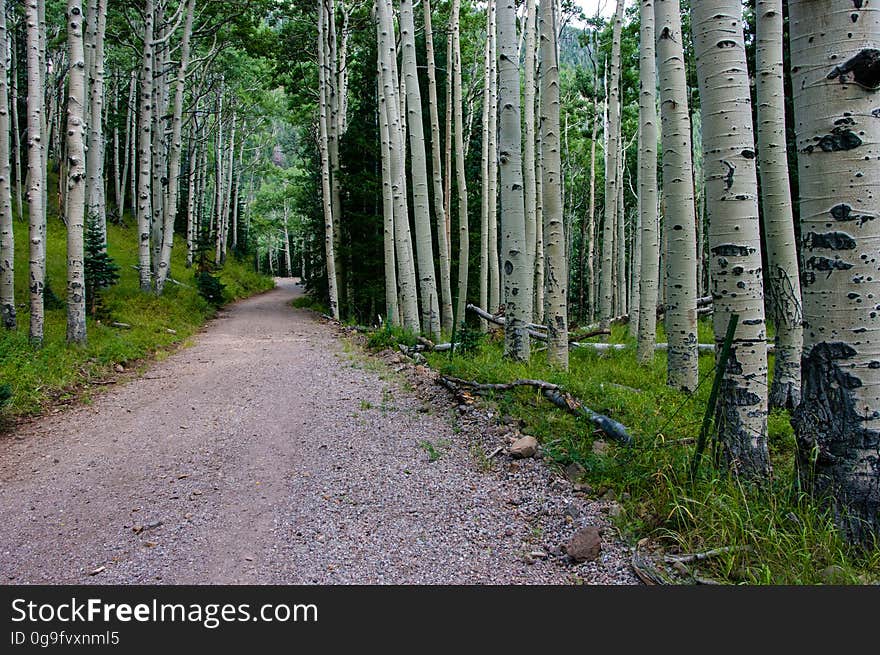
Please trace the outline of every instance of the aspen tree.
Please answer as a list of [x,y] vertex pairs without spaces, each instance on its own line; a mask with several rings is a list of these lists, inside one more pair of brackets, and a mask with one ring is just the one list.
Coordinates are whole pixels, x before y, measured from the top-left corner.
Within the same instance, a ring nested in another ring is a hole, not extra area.
[[29,275],[30,313],[29,336],[32,343],[38,346],[42,345],[44,330],[44,304],[43,300],[46,260],[45,168],[43,131],[44,115],[43,89],[41,69],[42,61],[42,38],[43,23],[41,19],[43,0],[27,0],[25,17],[27,54],[28,171],[29,184],[28,189],[29,229]]
[[[17,324],[14,289],[14,253],[13,214],[10,182],[10,146],[8,85],[9,65],[6,54],[9,50],[9,35],[6,22],[6,12],[0,6],[0,324],[7,329],[15,329]],[[16,179],[21,174],[16,169]],[[14,124],[14,132],[19,128]]]
[[536,315],[543,315],[543,311],[534,306],[534,295],[537,246],[537,232],[542,228],[537,224],[536,175],[536,56],[537,52],[536,37],[538,30],[536,5],[535,0],[526,0],[526,16],[523,30],[524,54],[523,120],[524,124],[523,159],[523,168],[525,219],[525,266],[531,272],[527,279],[527,284],[523,291],[525,302],[524,312],[529,316],[528,321],[536,321]]
[[89,20],[94,22],[94,28],[89,36],[88,63],[86,70],[88,77],[88,156],[86,161],[87,193],[86,217],[96,222],[102,238],[102,243],[106,243],[107,234],[106,221],[106,204],[104,180],[105,142],[103,124],[103,107],[105,91],[104,76],[105,55],[104,51],[107,11],[107,0],[93,0],[90,9],[94,16],[90,16]]
[[764,233],[767,250],[767,269],[764,274],[766,290],[776,332],[775,343],[774,372],[769,397],[770,406],[792,409],[800,402],[800,361],[803,339],[800,280],[787,156],[783,56],[783,25],[782,0],[756,0],[757,32],[756,49],[757,135]]
[[137,226],[139,242],[138,253],[140,289],[148,293],[152,289],[151,276],[151,252],[150,245],[152,210],[151,174],[153,165],[152,150],[153,71],[154,5],[153,0],[145,0],[144,9],[144,41],[140,74],[140,103],[138,115],[138,136],[137,140],[138,162],[137,212]]
[[[667,374],[668,384],[674,388],[695,391],[698,381],[697,298],[696,291],[696,234],[689,111],[679,0],[655,0],[656,40],[660,99],[663,173],[662,203],[664,207],[666,332],[669,345]],[[723,326],[719,334],[724,337],[725,330]]]
[[328,144],[328,96],[327,65],[328,33],[325,0],[318,0],[318,35],[319,111],[319,143],[321,162],[322,192],[326,269],[329,298],[330,312],[334,319],[339,320],[340,316],[338,296],[334,236],[334,218],[331,190],[330,158]]
[[[491,18],[493,7],[493,0],[489,0],[487,7],[487,19],[486,24],[487,36],[485,40],[484,71],[482,102],[481,181],[482,188],[481,199],[480,248],[480,306],[487,309],[492,310],[489,305],[489,144],[489,113],[495,109],[491,107],[491,99],[492,49],[489,34],[491,27]],[[484,319],[480,319],[480,328],[485,333],[488,329],[488,322]]]
[[451,22],[451,28],[453,44],[453,105],[455,161],[459,215],[459,249],[458,294],[456,310],[456,320],[460,323],[465,320],[465,309],[467,302],[467,296],[469,269],[469,222],[464,143],[464,125],[462,109],[462,68],[460,34],[460,0],[453,0]]
[[385,319],[388,324],[395,325],[400,325],[400,315],[398,301],[398,293],[396,267],[394,223],[394,201],[392,184],[390,138],[386,107],[387,100],[382,89],[382,69],[380,64],[377,69],[378,121],[380,128],[380,136],[382,171],[383,231],[385,287]]
[[489,311],[494,312],[499,310],[501,303],[501,283],[500,262],[498,246],[498,109],[497,22],[497,0],[493,0],[490,10],[489,19],[490,25],[488,39],[491,47],[490,96],[490,110],[488,119],[489,131],[488,172],[488,214],[489,302]]
[[880,441],[880,338],[877,299],[880,295],[877,252],[880,241],[880,223],[877,219],[876,201],[880,188],[880,127],[876,116],[878,80],[877,55],[880,44],[880,16],[874,3],[856,2],[846,5],[826,0],[790,0],[789,7],[794,112],[799,174],[801,234],[804,261],[803,284],[804,341],[801,403],[794,414],[801,482],[818,498],[830,502],[837,522],[850,540],[872,546],[880,532],[880,469],[877,452]]
[[749,81],[742,23],[742,3],[738,0],[715,0],[710,3],[692,3],[691,13],[703,123],[703,143],[714,320],[716,343],[720,349],[731,315],[739,317],[721,387],[716,418],[724,463],[734,472],[748,477],[763,478],[770,474],[770,464],[767,443],[767,357],[755,151]]

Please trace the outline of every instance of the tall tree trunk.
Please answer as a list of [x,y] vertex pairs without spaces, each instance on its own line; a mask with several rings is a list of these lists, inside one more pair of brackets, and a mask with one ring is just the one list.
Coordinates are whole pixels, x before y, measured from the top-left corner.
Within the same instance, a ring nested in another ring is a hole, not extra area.
[[489,141],[488,158],[488,249],[489,271],[489,303],[490,311],[495,312],[501,307],[501,285],[500,262],[498,247],[498,139],[497,123],[498,117],[497,17],[497,0],[493,0],[488,38],[491,50],[490,99],[490,110],[488,120]]
[[[380,133],[382,165],[383,236],[385,284],[385,319],[388,324],[400,326],[399,295],[397,284],[394,221],[394,199],[391,157],[390,132],[386,107],[387,99],[383,91],[381,52],[377,73],[378,100],[377,104]],[[441,230],[445,233],[445,225]]]
[[[666,281],[666,329],[668,344],[667,377],[669,386],[688,391],[696,390],[698,380],[697,298],[696,291],[696,236],[690,126],[681,23],[680,4],[678,0],[656,0],[656,36],[661,114],[661,131],[663,154],[663,187]],[[718,336],[723,339],[726,326],[722,326]]]
[[455,162],[459,216],[459,249],[458,294],[456,312],[456,320],[460,323],[465,320],[465,308],[467,300],[470,249],[469,244],[469,221],[464,146],[464,126],[462,110],[462,65],[460,35],[460,0],[453,0],[452,9],[453,68],[453,101]]
[[608,120],[606,135],[605,204],[605,217],[603,231],[602,260],[600,299],[600,317],[602,327],[607,328],[614,312],[614,286],[613,271],[615,267],[614,249],[616,238],[617,208],[618,188],[621,182],[618,178],[618,167],[620,124],[620,59],[622,24],[625,0],[617,0],[613,29],[612,51],[606,101]]
[[15,39],[8,39],[10,47],[12,67],[10,88],[11,92],[11,114],[13,130],[13,137],[16,197],[17,213],[19,220],[24,220],[23,199],[23,175],[21,159],[22,148],[21,143],[21,133],[18,108],[18,83],[19,67],[16,47],[12,47]]
[[543,176],[542,187],[543,201],[542,205],[545,258],[546,323],[548,332],[547,363],[568,369],[568,317],[567,313],[568,265],[563,224],[563,209],[561,179],[559,70],[557,56],[557,36],[555,14],[555,3],[544,0],[541,4],[540,28],[541,48],[541,100],[542,164]]
[[340,132],[340,110],[339,67],[337,43],[336,14],[336,0],[325,0],[327,8],[328,52],[325,60],[326,70],[328,113],[328,149],[331,171],[331,193],[334,219],[333,230],[334,248],[337,254],[336,265],[336,289],[340,299],[340,312],[346,301],[344,292],[346,276],[344,257],[338,255],[342,252],[342,227],[341,174],[339,150]]
[[709,230],[716,343],[720,346],[731,315],[739,317],[719,398],[717,419],[723,459],[731,470],[748,477],[763,478],[771,473],[767,442],[767,357],[755,151],[749,82],[742,24],[742,3],[738,0],[715,0],[710,3],[694,3],[691,12],[700,96],[703,113],[703,145]]
[[175,84],[175,90],[172,119],[172,132],[170,146],[166,203],[164,213],[164,222],[162,243],[156,279],[156,293],[162,295],[165,282],[170,272],[171,257],[174,235],[174,227],[177,214],[181,152],[182,148],[182,118],[186,77],[190,59],[190,41],[192,32],[196,0],[188,0],[186,16],[180,48],[180,59]]
[[420,331],[416,276],[413,258],[408,206],[404,148],[406,137],[401,122],[400,110],[399,83],[393,63],[397,58],[391,0],[377,0],[378,11],[379,51],[388,124],[393,197],[394,201],[395,253],[398,270],[401,322],[406,329],[416,333]]
[[877,159],[879,135],[874,111],[877,106],[876,56],[880,31],[880,17],[873,3],[854,3],[849,8],[827,0],[789,1],[792,76],[799,173],[801,236],[804,253],[804,339],[802,400],[794,415],[801,481],[817,497],[832,505],[837,523],[851,540],[871,547],[880,533],[880,469],[877,452],[880,441],[880,368],[876,363],[880,340],[876,303],[880,293],[876,256],[880,228],[875,209],[880,183],[880,163]]
[[68,173],[67,184],[67,340],[71,343],[86,343],[86,305],[84,275],[84,234],[86,189],[85,132],[84,118],[86,105],[84,48],[83,41],[83,16],[81,0],[67,0],[67,30],[70,65],[68,76],[67,126],[66,130]]
[[402,55],[402,69],[406,91],[407,121],[411,154],[412,191],[418,265],[418,275],[421,299],[423,329],[435,339],[439,339],[441,333],[439,303],[434,267],[429,190],[422,110],[422,100],[418,77],[415,37],[415,24],[412,0],[400,0],[400,24]]
[[328,71],[327,62],[329,31],[327,27],[327,12],[325,0],[318,0],[318,31],[319,35],[318,52],[319,94],[319,143],[322,171],[322,200],[325,232],[324,236],[325,244],[326,270],[330,312],[334,319],[339,320],[340,316],[338,297],[336,265],[336,250],[334,242],[334,218],[331,190],[331,169],[328,143],[329,133],[328,96]]
[[615,241],[616,271],[615,281],[616,301],[615,315],[622,315],[628,313],[627,298],[626,243],[626,222],[624,196],[625,164],[626,151],[621,139],[620,144],[621,148],[618,158],[618,178],[617,201],[618,206],[615,223],[617,234]]
[[[537,16],[535,0],[526,0],[526,18],[524,26],[524,88],[523,119],[525,126],[525,132],[523,150],[523,169],[525,216],[525,266],[530,271],[524,291],[524,312],[529,316],[528,321],[537,321],[536,315],[543,315],[543,308],[539,309],[534,306],[535,269],[537,242],[537,233],[540,228],[537,223],[536,214],[536,78],[536,52]],[[542,40],[542,47],[547,44]],[[558,125],[556,138],[558,142]]]
[[[481,174],[481,187],[480,260],[479,274],[480,278],[480,307],[489,308],[489,194],[490,190],[489,179],[489,113],[496,110],[491,105],[492,46],[489,34],[492,22],[493,0],[488,1],[486,13],[487,13],[484,70],[482,105]],[[480,327],[483,332],[488,332],[488,322],[481,318]]]
[[[14,253],[13,215],[10,182],[10,146],[8,85],[9,63],[6,56],[10,50],[9,35],[6,22],[6,12],[0,8],[0,324],[7,329],[15,329],[17,325],[14,289]],[[20,172],[16,169],[16,180]],[[18,127],[14,124],[13,129],[17,131]]]
[[499,85],[499,152],[501,196],[501,249],[503,260],[503,277],[505,312],[505,356],[514,360],[529,361],[530,345],[526,326],[533,318],[526,312],[529,303],[523,302],[523,294],[529,287],[525,279],[534,273],[527,265],[525,235],[525,215],[522,167],[522,141],[520,107],[520,87],[517,45],[515,0],[499,0],[497,8],[497,30]]
[[153,15],[154,11],[153,0],[145,0],[144,13],[144,45],[140,76],[140,102],[138,124],[139,139],[137,139],[139,160],[137,202],[137,217],[139,241],[138,253],[140,289],[148,293],[151,289],[151,257],[150,240],[152,213],[152,192],[151,188],[152,162],[153,60]]
[[640,127],[639,170],[639,208],[641,240],[641,268],[639,280],[639,310],[637,358],[641,364],[648,364],[653,360],[656,337],[656,309],[658,302],[659,270],[659,245],[658,224],[657,149],[658,133],[657,128],[655,38],[654,19],[654,0],[641,0],[640,13],[641,32],[640,37],[640,92],[639,105]]
[[[439,258],[441,326],[444,333],[450,333],[453,329],[450,250],[447,228],[447,213],[444,199],[443,172],[441,165],[441,147],[437,85],[432,22],[432,12],[430,0],[423,0],[430,118],[431,123],[432,175],[434,199],[434,207]],[[445,174],[449,175],[448,168]]]
[[767,270],[765,274],[765,287],[770,296],[770,308],[776,330],[774,372],[769,395],[769,406],[793,409],[800,402],[800,362],[803,339],[801,290],[787,156],[783,56],[783,25],[782,0],[756,0],[757,33],[756,48],[757,133],[764,229],[767,249]]
[[94,32],[90,37],[88,66],[86,70],[89,77],[88,86],[89,107],[88,112],[88,155],[86,163],[86,174],[88,182],[86,195],[87,201],[86,214],[90,220],[95,220],[102,236],[102,243],[106,243],[106,205],[104,179],[104,153],[105,149],[103,123],[104,89],[104,41],[106,28],[107,0],[93,0],[92,7],[95,13],[94,19],[95,23]]
[[29,179],[28,196],[29,218],[29,269],[30,319],[29,334],[31,342],[38,346],[42,345],[44,329],[44,306],[43,297],[45,277],[46,255],[45,235],[46,231],[45,196],[45,178],[43,128],[43,91],[41,69],[42,60],[41,49],[43,24],[40,19],[43,0],[28,0],[26,7],[27,39],[27,67],[28,153],[28,171]]
[[[187,207],[186,235],[187,251],[185,265],[189,269],[193,263],[197,219],[196,212],[196,195],[198,191],[198,174],[200,157],[199,142],[199,130],[195,120],[190,128],[188,164]],[[196,114],[199,108],[196,107]]]

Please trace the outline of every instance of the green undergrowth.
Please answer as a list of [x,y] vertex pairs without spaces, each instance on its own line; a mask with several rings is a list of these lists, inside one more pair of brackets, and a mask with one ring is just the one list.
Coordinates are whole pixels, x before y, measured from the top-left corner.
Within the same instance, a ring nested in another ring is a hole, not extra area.
[[[156,354],[185,340],[196,332],[216,310],[198,295],[193,270],[185,267],[185,243],[177,238],[172,259],[172,277],[181,284],[167,283],[162,298],[139,291],[137,264],[137,241],[134,227],[108,226],[108,252],[119,267],[120,282],[103,292],[103,320],[88,319],[88,343],[84,348],[66,344],[66,314],[63,304],[54,310],[46,303],[44,345],[35,349],[28,341],[29,322],[27,281],[28,261],[27,223],[15,220],[14,230],[16,243],[16,300],[18,315],[18,330],[0,333],[0,383],[9,384],[11,395],[4,411],[6,417],[39,414],[49,406],[67,402],[88,392],[88,381],[105,379],[117,363],[125,365]],[[230,257],[218,275],[225,287],[225,300],[229,302],[272,288],[272,279],[254,272],[250,264]],[[47,276],[51,293],[63,300],[66,293],[66,231],[62,221],[50,217],[47,232]],[[130,328],[112,327],[113,322],[128,324]]]
[[310,295],[306,294],[296,298],[291,303],[292,308],[307,309],[323,314],[327,314],[329,310],[322,302],[314,298]]
[[[731,551],[700,563],[700,575],[727,583],[775,584],[858,583],[880,579],[880,550],[862,551],[849,548],[834,527],[829,514],[796,490],[794,471],[795,439],[787,411],[772,411],[769,420],[769,440],[774,469],[773,481],[755,488],[716,471],[705,457],[697,481],[690,481],[688,471],[710,392],[715,358],[709,355],[700,356],[701,387],[691,396],[666,387],[666,353],[658,353],[650,367],[636,364],[634,343],[623,327],[614,327],[612,341],[630,344],[629,349],[601,354],[587,349],[572,349],[569,373],[549,367],[538,343],[529,365],[504,360],[500,335],[484,337],[477,346],[465,354],[429,353],[428,364],[445,374],[481,382],[502,383],[520,378],[541,379],[560,384],[592,409],[626,425],[636,441],[632,447],[596,443],[603,438],[590,424],[556,408],[531,387],[493,395],[499,416],[512,416],[525,422],[524,432],[537,436],[550,463],[562,469],[575,462],[583,466],[583,483],[590,487],[594,496],[614,494],[623,509],[615,520],[624,537],[633,543],[646,536],[669,551],[695,553],[726,547]],[[371,346],[393,346],[394,329],[380,329],[370,337]],[[700,342],[712,342],[711,321],[700,322]]]

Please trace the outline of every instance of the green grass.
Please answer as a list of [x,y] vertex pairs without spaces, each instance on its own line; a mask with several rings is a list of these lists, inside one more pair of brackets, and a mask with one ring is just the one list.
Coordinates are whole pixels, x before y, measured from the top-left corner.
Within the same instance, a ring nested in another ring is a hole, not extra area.
[[[525,432],[538,437],[549,460],[561,468],[574,461],[585,467],[588,484],[597,492],[613,488],[624,509],[615,520],[623,535],[632,543],[647,536],[670,551],[699,552],[721,547],[733,547],[733,551],[700,564],[701,574],[728,583],[779,584],[813,584],[828,581],[822,572],[834,565],[838,582],[857,583],[880,579],[880,548],[865,552],[848,547],[835,528],[828,512],[795,491],[794,463],[795,441],[787,412],[773,411],[769,419],[769,440],[774,469],[773,481],[757,489],[713,470],[707,457],[696,482],[689,481],[688,468],[708,400],[714,357],[700,356],[701,386],[692,397],[666,387],[666,354],[658,353],[652,365],[643,367],[636,364],[634,348],[601,354],[585,349],[572,349],[569,373],[548,367],[544,352],[537,352],[528,365],[503,360],[499,336],[489,336],[471,353],[450,358],[449,353],[428,354],[429,363],[441,372],[482,382],[508,382],[518,378],[544,379],[562,385],[592,409],[624,423],[635,437],[635,447],[626,448],[612,444],[602,453],[593,452],[593,442],[601,437],[590,425],[552,406],[536,390],[524,388],[492,397],[500,413],[525,420]],[[700,321],[700,341],[712,342],[711,321]],[[613,341],[633,344],[624,327],[614,327]]]
[[[120,267],[120,282],[103,293],[109,319],[104,322],[88,319],[88,344],[84,347],[68,346],[66,342],[66,314],[64,309],[46,310],[44,346],[36,350],[28,341],[28,232],[26,222],[15,221],[16,300],[18,315],[18,331],[0,333],[0,383],[10,384],[12,394],[4,413],[8,416],[40,414],[47,406],[82,396],[89,380],[105,378],[117,363],[127,364],[156,354],[161,350],[182,342],[195,333],[215,311],[196,292],[192,269],[185,268],[185,243],[177,237],[172,259],[172,277],[186,286],[167,284],[163,297],[141,293],[138,284],[138,272],[132,266],[138,264],[135,228],[109,225],[108,240],[109,253]],[[255,273],[248,262],[240,262],[231,257],[219,274],[225,288],[227,299],[231,301],[271,288],[273,284],[271,278]],[[66,293],[66,229],[60,220],[50,217],[47,229],[47,277],[54,293],[63,300]],[[113,321],[130,324],[132,329],[120,329],[109,326]]]
[[329,310],[323,303],[309,295],[303,295],[291,301],[291,306],[295,308],[305,309],[309,309],[318,313],[327,314]]

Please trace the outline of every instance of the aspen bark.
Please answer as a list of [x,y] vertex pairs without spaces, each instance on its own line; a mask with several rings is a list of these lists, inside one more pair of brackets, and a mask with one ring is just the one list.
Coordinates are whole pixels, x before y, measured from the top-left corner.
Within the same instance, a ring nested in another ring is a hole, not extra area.
[[182,119],[185,85],[190,58],[190,42],[193,26],[196,0],[188,0],[180,50],[181,55],[175,82],[175,92],[172,119],[172,132],[170,146],[168,172],[168,183],[164,219],[162,243],[156,278],[156,294],[161,295],[167,278],[170,273],[171,255],[173,246],[175,221],[177,214],[181,152],[182,148]]
[[95,13],[94,20],[94,32],[90,35],[89,60],[86,70],[89,78],[88,83],[88,156],[86,162],[87,189],[86,194],[87,201],[86,214],[89,220],[96,220],[102,239],[102,243],[106,243],[106,204],[104,180],[104,172],[105,148],[103,122],[105,60],[104,45],[107,11],[107,0],[93,0],[92,6]]
[[[491,26],[491,17],[493,9],[493,0],[488,0],[487,10],[484,69],[482,104],[481,175],[481,184],[482,188],[481,199],[480,246],[480,307],[489,307],[489,159],[489,113],[495,109],[491,107],[491,97],[492,51],[489,33]],[[484,319],[480,319],[480,327],[483,332],[488,332],[488,322]]]
[[328,33],[325,0],[318,0],[318,62],[319,84],[319,143],[322,171],[322,195],[326,267],[330,312],[334,319],[339,320],[340,315],[339,310],[334,238],[334,223],[335,219],[332,206],[330,160],[328,144],[328,128],[329,118],[328,113],[327,66],[326,61],[329,35]]
[[880,228],[875,207],[880,185],[880,128],[876,117],[878,80],[877,55],[880,44],[880,15],[872,2],[789,1],[792,77],[800,194],[801,241],[804,260],[803,285],[804,341],[801,402],[793,417],[798,446],[801,484],[833,508],[836,521],[851,541],[873,547],[880,532],[880,466],[878,462],[880,427],[880,338],[877,299],[880,295],[877,254],[880,243]]
[[21,157],[22,152],[21,141],[22,143],[18,107],[18,77],[19,69],[16,48],[11,47],[13,40],[9,40],[12,64],[10,89],[11,93],[11,114],[13,130],[14,166],[17,214],[20,220],[24,220],[23,205],[23,179]]
[[423,329],[435,339],[439,339],[441,332],[439,304],[434,264],[427,162],[422,114],[422,97],[419,85],[415,41],[415,25],[412,0],[400,0],[400,23],[403,77],[405,81],[408,131],[411,154],[412,191],[416,240],[416,252],[418,260],[418,275],[421,299]]
[[465,308],[467,301],[470,250],[469,237],[469,222],[464,143],[464,125],[462,109],[462,67],[460,33],[460,0],[453,0],[452,9],[453,71],[453,106],[455,161],[459,215],[459,249],[458,294],[456,309],[456,320],[460,323],[465,320]]
[[656,313],[659,278],[659,257],[657,169],[657,129],[655,40],[654,17],[654,0],[641,0],[640,11],[640,87],[639,106],[640,128],[639,169],[639,207],[641,239],[641,268],[639,280],[639,309],[637,359],[642,364],[647,364],[653,360],[656,337]]
[[153,83],[153,13],[154,9],[153,0],[145,0],[144,13],[144,43],[140,75],[140,99],[137,146],[139,163],[138,172],[137,207],[137,219],[139,240],[138,255],[140,273],[139,277],[141,290],[147,292],[151,291],[151,255],[150,242],[152,211],[152,200],[151,179],[153,163],[152,155],[153,141],[152,137]]
[[497,0],[493,0],[488,38],[491,50],[490,95],[490,110],[488,120],[489,141],[488,160],[488,248],[489,270],[489,306],[493,312],[498,311],[501,304],[501,285],[500,262],[498,246],[498,118],[497,13]]
[[600,282],[600,317],[602,327],[607,329],[614,310],[614,286],[613,271],[615,267],[614,249],[616,238],[615,230],[618,217],[618,188],[621,182],[618,178],[618,167],[620,124],[620,59],[622,24],[625,0],[617,0],[613,29],[612,53],[606,100],[608,119],[606,134],[605,207],[605,217],[603,229],[602,258],[602,266]]
[[757,134],[764,232],[767,249],[767,270],[764,275],[766,291],[769,295],[771,315],[776,329],[774,371],[769,397],[769,406],[792,409],[800,402],[800,360],[803,341],[802,310],[798,257],[795,240],[794,220],[789,181],[786,140],[783,50],[783,27],[782,0],[756,0],[757,31],[756,48]]
[[86,185],[85,136],[84,118],[86,105],[85,82],[86,77],[83,38],[83,16],[81,0],[67,0],[67,30],[70,65],[68,76],[68,91],[66,140],[68,169],[67,188],[67,340],[71,343],[86,343],[86,305],[84,275],[84,236]]
[[390,0],[377,0],[379,40],[379,52],[388,125],[394,213],[395,242],[401,322],[404,327],[413,332],[420,332],[416,276],[413,258],[408,206],[404,150],[405,132],[401,124],[399,86],[393,63],[397,57],[391,4]]
[[[755,151],[749,82],[742,24],[742,5],[740,0],[716,0],[692,5],[691,12],[703,122],[703,144],[714,311],[716,345],[722,343],[731,314],[739,317],[720,391],[716,422],[718,426],[723,460],[733,472],[748,477],[763,478],[770,474],[770,464],[767,443],[767,357]],[[692,180],[689,167],[686,177]]]
[[[14,288],[14,243],[10,169],[10,137],[8,85],[9,63],[7,57],[9,50],[9,34],[7,30],[6,13],[0,7],[0,324],[7,329],[15,329],[17,325]],[[15,178],[19,177],[18,169]],[[17,132],[17,124],[14,128]]]
[[[555,2],[543,0],[541,4],[540,25],[541,51],[541,105],[542,193],[543,197],[542,210],[545,256],[545,313],[547,329],[548,363],[568,369],[568,261],[563,223],[563,209],[561,179],[562,169],[560,147],[560,97],[555,10]],[[529,277],[533,277],[533,272],[529,269]]]
[[[380,128],[380,139],[382,163],[383,236],[384,254],[385,292],[385,319],[388,324],[395,325],[400,325],[399,299],[397,283],[395,248],[394,221],[394,201],[392,183],[390,137],[386,107],[387,99],[382,91],[382,68],[380,63],[377,70],[378,104],[378,121]],[[445,232],[445,225],[441,231]]]
[[[524,49],[524,81],[523,104],[524,139],[523,146],[523,169],[525,217],[525,267],[530,271],[524,291],[524,311],[529,317],[529,321],[536,321],[536,314],[543,315],[543,311],[534,306],[535,274],[538,230],[542,228],[538,225],[536,215],[536,84],[536,35],[538,30],[536,5],[535,0],[526,0],[526,15],[523,31]],[[556,46],[555,37],[553,41],[554,53]],[[542,47],[547,43],[542,41]],[[556,129],[558,139],[558,125]],[[556,75],[558,79],[558,69]]]
[[[441,325],[443,332],[451,333],[453,326],[451,280],[450,245],[448,240],[446,208],[443,181],[443,171],[441,163],[441,149],[439,116],[431,5],[430,0],[423,0],[430,119],[431,123],[432,173],[434,204],[439,261]],[[449,175],[448,168],[445,174]],[[489,0],[490,4],[495,0]]]
[[[663,174],[662,201],[665,209],[664,218],[666,299],[666,331],[669,345],[667,373],[668,385],[690,392],[697,388],[698,378],[696,265],[696,233],[691,148],[691,137],[679,0],[655,0],[656,40],[660,97]],[[722,339],[726,330],[723,325],[719,333]]]
[[526,326],[533,318],[525,313],[529,304],[524,302],[523,295],[528,288],[525,278],[534,274],[527,266],[525,235],[525,213],[523,189],[519,70],[517,54],[515,0],[499,0],[496,10],[499,84],[499,177],[501,189],[501,244],[505,313],[505,356],[514,360],[528,361],[530,354],[529,338]]
[[32,343],[37,346],[42,345],[44,330],[44,310],[43,295],[45,279],[46,253],[45,237],[46,229],[45,198],[45,178],[43,128],[43,91],[41,69],[42,60],[41,51],[43,23],[40,19],[43,0],[28,0],[26,5],[27,69],[28,155],[28,173],[29,179],[28,196],[29,218],[29,272],[30,314],[29,336]]

